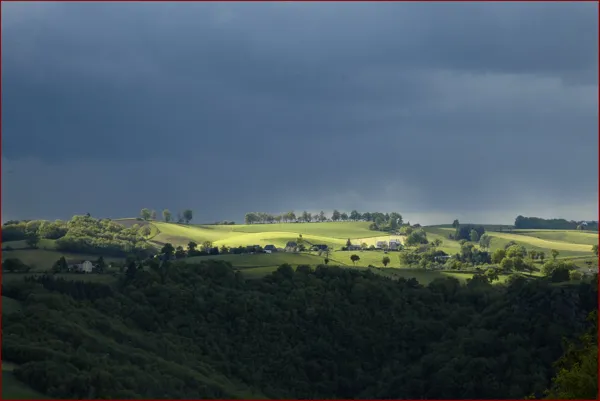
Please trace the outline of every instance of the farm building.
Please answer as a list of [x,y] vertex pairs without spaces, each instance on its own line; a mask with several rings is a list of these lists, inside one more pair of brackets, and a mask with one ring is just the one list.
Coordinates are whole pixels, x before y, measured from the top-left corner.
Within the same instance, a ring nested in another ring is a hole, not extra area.
[[324,251],[328,250],[328,246],[324,244],[318,244],[313,246],[313,249],[317,251]]
[[274,245],[270,244],[271,245],[267,245],[264,247],[264,251],[267,253],[270,253],[277,252],[277,248]]
[[92,272],[94,267],[92,263],[93,262],[91,262],[87,260],[80,260],[76,261],[71,261],[69,264],[69,269],[73,271],[81,272],[86,273],[90,273]]
[[376,246],[376,248],[381,249],[386,248],[388,244],[387,241],[377,241]]
[[288,241],[290,242],[287,242],[285,249],[288,252],[292,252],[296,250],[297,244],[297,243],[293,241]]
[[391,250],[395,250],[400,249],[402,245],[400,241],[398,240],[390,240],[389,243],[389,249]]
[[360,250],[363,248],[359,245],[355,245],[351,244],[347,249],[352,251],[355,250]]

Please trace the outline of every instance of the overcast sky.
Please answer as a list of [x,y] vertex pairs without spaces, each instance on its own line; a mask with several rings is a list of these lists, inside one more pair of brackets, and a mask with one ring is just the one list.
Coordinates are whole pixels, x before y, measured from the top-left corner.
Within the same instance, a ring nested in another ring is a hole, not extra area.
[[598,11],[595,3],[225,3],[2,3],[2,218],[64,218],[88,212],[101,217],[127,217],[137,215],[142,207],[176,211],[191,207],[196,223],[226,219],[242,220],[246,211],[326,210],[399,211],[406,219],[423,224],[449,223],[458,216],[463,222],[512,223],[517,215],[597,220],[598,188]]

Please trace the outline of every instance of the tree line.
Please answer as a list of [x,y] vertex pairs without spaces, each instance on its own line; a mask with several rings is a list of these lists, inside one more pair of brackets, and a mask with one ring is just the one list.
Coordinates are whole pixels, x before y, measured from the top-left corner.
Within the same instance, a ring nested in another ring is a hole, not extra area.
[[[193,219],[193,211],[190,209],[186,209],[182,212],[177,213],[175,218],[172,213],[169,209],[163,209],[162,213],[162,217],[165,222],[176,222],[180,224],[189,224]],[[156,211],[151,209],[146,208],[142,208],[140,212],[140,219],[146,221],[155,220],[159,219]]]
[[7,222],[2,227],[2,242],[25,240],[30,248],[37,248],[41,239],[50,239],[55,240],[54,245],[57,251],[77,253],[89,253],[107,256],[120,257],[125,257],[131,254],[145,256],[152,255],[154,248],[147,242],[146,237],[148,228],[137,225],[128,228],[109,219],[96,219],[87,214],[74,216],[68,221],[57,220],[53,222],[44,220],[16,221]]
[[350,213],[342,212],[336,209],[330,215],[322,211],[314,214],[308,211],[304,211],[298,214],[292,211],[280,214],[274,214],[262,212],[250,212],[245,214],[245,224],[262,224],[296,222],[303,222],[307,223],[314,222],[319,222],[356,221],[361,221],[374,222],[373,229],[397,229],[402,223],[402,216],[398,213],[367,212],[361,213],[356,210],[351,211]]
[[438,279],[425,286],[414,279],[391,280],[368,271],[321,266],[317,267],[284,265],[261,279],[246,280],[226,262],[208,261],[196,265],[174,262],[140,264],[133,261],[115,285],[63,280],[49,275],[2,283],[2,294],[20,302],[21,310],[3,314],[2,359],[17,364],[13,374],[31,387],[55,399],[133,399],[137,398],[272,399],[515,399],[548,397],[594,399],[597,391],[597,348],[592,334],[597,303],[597,281],[557,287],[546,280],[526,280],[519,276],[508,284],[492,286],[486,278],[476,275],[464,285],[454,278]]
[[535,217],[525,217],[520,215],[515,218],[514,227],[517,229],[545,229],[568,230],[585,230],[598,231],[598,221],[568,221],[564,219],[546,219]]

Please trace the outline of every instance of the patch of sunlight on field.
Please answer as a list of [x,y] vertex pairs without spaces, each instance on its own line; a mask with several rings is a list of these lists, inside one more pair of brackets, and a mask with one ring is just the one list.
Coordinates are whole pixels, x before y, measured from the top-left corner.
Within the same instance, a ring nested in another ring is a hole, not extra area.
[[589,245],[589,249],[593,245],[598,243],[598,233],[594,232],[590,232],[570,230],[527,230],[515,230],[514,234],[527,236],[550,241],[571,243],[576,244]]
[[[292,241],[296,242],[299,235],[298,233],[282,232],[262,232],[258,233],[248,233],[236,235],[214,242],[215,246],[227,245],[225,246],[233,247],[251,245],[259,245],[263,246],[272,244],[280,248],[285,247],[288,241]],[[307,234],[302,234],[307,247],[311,244],[325,244],[331,247],[340,247],[345,244],[345,240]]]
[[563,251],[585,253],[591,253],[591,245],[564,242],[548,240],[525,235],[494,232],[487,233],[492,237],[492,246],[496,238],[501,239],[507,242],[509,241],[513,241],[521,243],[527,247],[528,245],[532,247],[549,250],[552,249]]
[[257,224],[232,226],[236,232],[246,232],[250,233],[263,232],[285,232],[300,233],[304,235],[311,235],[325,237],[330,237],[333,239],[341,239],[369,237],[378,235],[377,231],[368,230],[370,223],[366,222],[325,222],[323,223],[290,223],[268,224]]

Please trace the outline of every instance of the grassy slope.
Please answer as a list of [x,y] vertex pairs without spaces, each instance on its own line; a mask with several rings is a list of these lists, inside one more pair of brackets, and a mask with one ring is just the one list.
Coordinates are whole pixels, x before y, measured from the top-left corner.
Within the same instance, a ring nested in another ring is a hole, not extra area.
[[153,240],[161,243],[170,242],[175,245],[186,245],[191,240],[200,243],[204,241],[210,241],[218,245],[234,246],[255,244],[260,245],[272,244],[283,247],[287,241],[295,241],[300,233],[308,241],[312,243],[322,243],[334,246],[340,247],[346,243],[347,239],[369,239],[380,236],[381,233],[369,230],[366,222],[310,223],[291,223],[221,226],[215,225],[183,225],[160,222],[154,222],[160,232]]
[[[68,260],[66,261],[80,259],[93,261],[98,259],[99,255],[70,253],[41,249],[23,249],[7,252],[3,252],[2,255],[3,259],[12,258],[18,258],[26,264],[33,267],[32,271],[43,271],[51,268],[55,262],[63,256]],[[105,257],[105,262],[116,262],[121,261],[124,259],[118,258]]]
[[[88,260],[93,261],[98,259],[99,255],[63,252],[55,250],[55,240],[41,239],[38,245],[38,249],[29,249],[25,241],[16,241],[4,242],[2,245],[3,249],[9,246],[14,250],[10,251],[3,251],[2,256],[3,259],[14,258],[18,258],[26,264],[33,267],[32,271],[40,271],[50,269],[55,262],[63,255],[67,261],[72,260]],[[106,262],[119,262],[125,260],[122,258],[103,257]]]
[[[593,256],[591,249],[592,245],[598,241],[598,234],[588,232],[584,233],[577,231],[555,230],[520,230],[512,233],[498,232],[486,232],[492,237],[491,246],[492,251],[499,248],[503,248],[510,240],[524,246],[529,250],[544,251],[548,257],[551,249],[557,249],[560,253],[559,257],[580,258],[588,258]],[[426,227],[429,239],[440,238],[444,243],[442,247],[446,251],[453,250],[451,253],[457,252],[460,248],[458,242],[450,240],[446,237],[455,229],[443,227]]]

